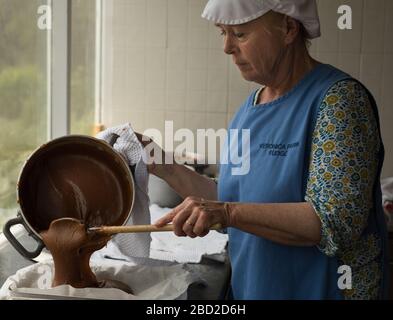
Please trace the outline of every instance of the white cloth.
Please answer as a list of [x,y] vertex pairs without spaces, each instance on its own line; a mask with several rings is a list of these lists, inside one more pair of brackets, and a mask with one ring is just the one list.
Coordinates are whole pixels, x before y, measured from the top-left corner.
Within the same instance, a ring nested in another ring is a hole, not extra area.
[[383,198],[383,202],[389,201],[393,202],[393,177],[388,177],[390,178],[383,179],[381,182],[382,194]]
[[[200,263],[203,257],[207,257],[219,261],[225,261],[226,245],[228,241],[228,235],[219,233],[219,232],[213,230],[206,236],[202,238],[177,237],[173,232],[160,232],[152,233],[152,239],[150,253],[150,258],[158,260],[172,261],[180,263]],[[154,204],[150,206],[151,218],[153,222],[154,222],[172,209],[168,208],[162,208]]]
[[393,231],[393,211],[392,207],[393,201],[393,177],[391,177],[381,180],[382,197],[384,209],[384,212],[386,217],[388,229],[389,231]]
[[74,288],[68,285],[62,285],[51,289],[53,266],[53,261],[50,260],[32,265],[25,268],[21,269],[7,279],[0,290],[0,300],[50,299],[48,300],[69,299],[81,299],[134,300],[181,300],[187,298],[187,290],[190,284],[197,282],[204,282],[197,275],[188,271],[181,265],[153,267],[137,266],[122,261],[108,260],[110,259],[99,260],[91,259],[90,264],[93,271],[96,275],[98,280],[117,280],[129,286],[134,294],[129,294],[119,289],[105,288]]
[[228,25],[234,25],[243,24],[258,18],[262,16],[271,10],[287,15],[297,20],[303,24],[308,33],[309,38],[312,39],[319,37],[321,35],[320,30],[320,24],[316,0],[210,0],[207,4],[202,14],[202,17],[213,22]]
[[[132,128],[131,124],[127,123],[116,127],[109,128],[104,131],[99,133],[96,137],[109,142],[113,134],[117,134],[119,137],[113,147],[127,162],[131,166],[136,165],[134,177],[135,187],[135,198],[131,216],[125,225],[145,225],[150,224],[150,217],[149,206],[150,202],[148,194],[148,183],[149,175],[144,159],[144,151]],[[150,246],[151,238],[150,233],[130,233],[126,234],[117,234],[111,241],[115,242],[121,253],[128,257],[132,258],[136,261],[149,257]]]
[[[149,259],[137,260],[123,254],[119,249],[117,244],[112,241],[108,242],[107,246],[93,254],[92,259],[97,259],[110,258],[140,265],[151,266],[173,265],[175,263],[200,263],[203,257],[220,262],[224,262],[226,258],[226,246],[228,242],[228,235],[220,233],[216,231],[210,231],[206,237],[193,239],[185,237],[178,237],[172,232],[157,232],[151,233],[150,255]],[[162,208],[155,203],[150,206],[151,219],[153,223],[172,209],[170,208]]]

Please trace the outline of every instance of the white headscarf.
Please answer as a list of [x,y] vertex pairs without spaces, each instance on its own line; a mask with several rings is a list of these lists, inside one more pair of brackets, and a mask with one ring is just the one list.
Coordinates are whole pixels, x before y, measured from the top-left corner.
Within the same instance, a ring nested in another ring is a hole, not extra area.
[[234,25],[243,24],[256,19],[262,16],[271,10],[291,17],[302,23],[308,34],[308,38],[313,39],[320,36],[320,24],[316,1],[317,0],[209,0],[202,14],[202,17],[213,22],[228,25]]

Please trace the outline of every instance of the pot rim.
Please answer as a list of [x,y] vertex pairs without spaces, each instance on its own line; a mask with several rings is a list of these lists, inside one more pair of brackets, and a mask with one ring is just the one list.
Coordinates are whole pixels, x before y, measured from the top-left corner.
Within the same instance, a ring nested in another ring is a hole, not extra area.
[[130,168],[128,164],[124,158],[117,152],[105,141],[91,136],[86,135],[74,134],[69,135],[56,138],[37,147],[27,158],[23,164],[19,172],[16,188],[17,199],[17,203],[19,208],[19,212],[29,230],[26,231],[32,232],[42,241],[42,237],[32,226],[26,217],[23,211],[20,200],[20,192],[19,187],[21,178],[27,165],[33,157],[37,155],[37,153],[47,147],[47,146],[56,144],[63,141],[78,139],[84,140],[88,141],[89,140],[95,143],[101,144],[103,148],[105,148],[111,152],[120,162],[126,170],[127,177],[131,183],[132,189],[132,194],[131,205],[128,213],[126,218],[121,225],[125,225],[132,215],[132,211],[135,203],[135,196],[136,192],[135,187],[135,182]]

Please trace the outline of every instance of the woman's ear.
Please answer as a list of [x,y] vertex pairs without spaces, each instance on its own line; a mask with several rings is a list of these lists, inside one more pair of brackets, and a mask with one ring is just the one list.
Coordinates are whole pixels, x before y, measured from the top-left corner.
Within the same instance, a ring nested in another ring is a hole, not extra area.
[[287,16],[285,18],[284,27],[285,32],[286,32],[284,40],[285,40],[285,44],[289,45],[293,43],[294,43],[300,32],[300,23],[296,20],[291,17]]

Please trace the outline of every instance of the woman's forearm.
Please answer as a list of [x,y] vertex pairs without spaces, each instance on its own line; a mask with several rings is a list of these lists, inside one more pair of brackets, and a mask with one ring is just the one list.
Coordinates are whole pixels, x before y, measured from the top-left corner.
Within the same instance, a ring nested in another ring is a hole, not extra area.
[[208,200],[217,201],[217,186],[215,182],[211,179],[202,175],[201,175],[185,166],[174,163],[170,165],[165,165],[165,169],[160,177],[166,181],[182,198],[186,198],[191,196],[198,197]]
[[231,203],[228,206],[230,218],[230,226],[265,238],[272,241],[285,245],[300,246],[313,246],[320,244],[321,230],[321,223],[313,208],[309,203],[265,204],[253,204]]

